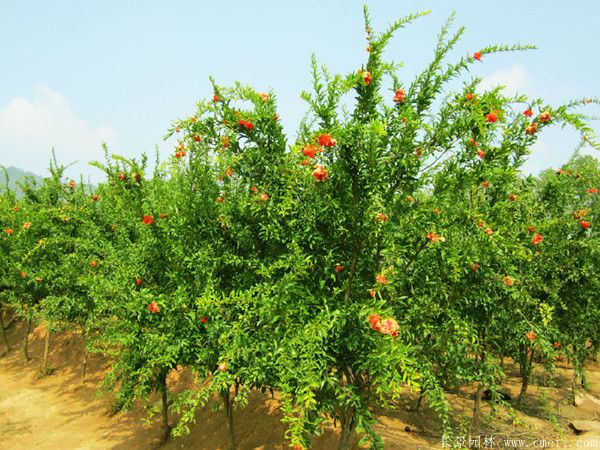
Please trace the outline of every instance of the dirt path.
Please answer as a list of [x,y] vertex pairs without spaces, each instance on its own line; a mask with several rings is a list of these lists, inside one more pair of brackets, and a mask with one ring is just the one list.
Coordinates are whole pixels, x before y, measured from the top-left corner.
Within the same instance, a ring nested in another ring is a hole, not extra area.
[[21,344],[15,338],[22,335],[20,324],[9,329],[9,341],[13,350],[7,355],[0,358],[0,450],[14,450],[47,449],[58,450],[126,448],[131,449],[151,448],[157,434],[144,429],[136,414],[121,413],[110,417],[107,398],[96,398],[96,387],[103,369],[99,361],[91,359],[90,375],[85,383],[81,383],[77,367],[82,355],[82,341],[76,334],[53,338],[49,363],[58,369],[51,375],[40,378],[38,368],[40,364],[43,345],[43,331],[37,328],[31,336],[30,351],[31,360],[25,364],[21,361],[20,352],[15,349]]
[[38,381],[30,370],[14,371],[15,366],[14,355],[0,362],[0,448],[17,449],[68,448],[73,449],[106,449],[109,445],[110,430],[105,417],[100,414],[99,402],[85,401],[79,396],[55,386],[52,379]]

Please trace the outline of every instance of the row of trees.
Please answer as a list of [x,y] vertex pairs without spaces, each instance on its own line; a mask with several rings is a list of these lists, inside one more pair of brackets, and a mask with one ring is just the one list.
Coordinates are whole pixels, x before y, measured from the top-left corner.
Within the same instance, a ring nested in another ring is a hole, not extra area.
[[475,63],[501,51],[526,50],[527,46],[488,46],[447,66],[442,62],[464,31],[451,32],[451,19],[441,30],[433,61],[409,84],[402,79],[399,65],[381,59],[392,34],[423,14],[415,14],[394,22],[382,33],[374,34],[365,8],[368,59],[356,73],[335,76],[312,60],[313,91],[301,93],[310,108],[294,140],[290,140],[279,123],[274,93],[260,93],[239,83],[229,89],[214,84],[214,97],[200,102],[195,115],[176,121],[168,135],[176,140],[174,156],[149,170],[146,155],[137,160],[110,156],[96,166],[105,172],[106,180],[94,189],[63,177],[64,168],[52,163],[48,179],[24,182],[22,199],[6,188],[0,200],[0,308],[12,308],[27,324],[22,351],[27,358],[27,337],[33,323],[43,323],[49,331],[76,330],[84,335],[87,350],[107,355],[113,366],[102,387],[116,391],[115,410],[157,391],[161,395],[164,437],[170,435],[168,374],[179,366],[195,371],[199,384],[176,395],[170,408],[180,414],[174,434],[185,433],[196,409],[218,394],[222,400],[230,429],[230,447],[234,449],[233,405],[243,406],[250,389],[278,391],[291,447],[304,449],[331,419],[341,426],[340,449],[349,448],[355,432],[374,449],[383,447],[375,428],[374,404],[389,406],[410,387],[420,392],[417,408],[426,400],[439,414],[447,434],[453,431],[445,391],[451,387],[477,384],[471,432],[478,426],[482,392],[499,388],[506,356],[519,363],[523,383],[517,404],[525,398],[534,361],[542,361],[550,371],[556,357],[567,357],[574,365],[574,388],[586,387],[584,365],[600,347],[600,240],[595,230],[599,209],[600,166],[596,159],[577,155],[559,170],[526,177],[519,171],[532,145],[547,126],[568,125],[581,132],[582,144],[596,146],[587,119],[577,108],[597,100],[580,100],[557,108],[523,96],[507,97],[500,88],[482,92],[478,79],[469,80],[456,92],[446,93],[445,86]]

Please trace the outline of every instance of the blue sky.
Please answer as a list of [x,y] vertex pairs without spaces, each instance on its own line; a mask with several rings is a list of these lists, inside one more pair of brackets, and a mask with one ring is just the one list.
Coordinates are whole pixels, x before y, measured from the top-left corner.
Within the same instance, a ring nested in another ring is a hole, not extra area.
[[[308,67],[312,52],[333,71],[345,73],[356,70],[366,58],[361,1],[304,0],[300,2],[231,0],[224,2],[194,1],[31,1],[1,0],[0,5],[0,164],[17,166],[43,174],[54,145],[60,162],[80,161],[68,173],[73,177],[81,171],[96,181],[101,174],[85,162],[102,157],[100,143],[106,139],[112,152],[130,156],[153,151],[157,144],[164,158],[172,152],[172,144],[161,140],[173,119],[191,114],[196,101],[211,95],[208,77],[212,74],[220,85],[242,80],[262,91],[272,88],[278,97],[280,115],[286,128],[293,133],[305,110],[298,93],[309,85]],[[511,89],[558,104],[573,98],[600,96],[600,26],[600,1],[594,0],[529,2],[506,0],[496,2],[427,0],[419,1],[368,1],[376,31],[406,13],[429,9],[433,13],[398,33],[387,52],[388,58],[406,63],[402,73],[408,83],[431,58],[437,31],[451,11],[456,11],[456,26],[464,25],[467,31],[452,56],[456,58],[492,43],[529,43],[537,45],[539,50],[486,57],[469,75],[486,77],[486,84],[504,83]],[[542,137],[525,169],[535,171],[564,163],[577,141],[573,133],[556,129]],[[589,112],[600,116],[597,106],[590,106]]]

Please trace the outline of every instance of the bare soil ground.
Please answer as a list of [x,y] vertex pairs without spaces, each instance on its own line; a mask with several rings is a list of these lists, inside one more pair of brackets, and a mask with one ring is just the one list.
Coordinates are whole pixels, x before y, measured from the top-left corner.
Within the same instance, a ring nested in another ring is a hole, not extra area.
[[[0,450],[58,449],[62,450],[81,449],[159,449],[163,450],[184,449],[215,450],[226,449],[226,424],[223,411],[216,411],[210,405],[197,413],[197,420],[189,435],[160,444],[160,425],[158,417],[145,422],[146,413],[142,403],[137,403],[131,411],[110,415],[111,398],[108,394],[97,395],[97,386],[108,367],[107,362],[95,355],[89,356],[87,381],[80,383],[80,370],[83,353],[82,339],[77,334],[65,333],[52,337],[49,363],[55,370],[51,375],[41,376],[39,369],[43,352],[45,331],[38,326],[30,336],[30,362],[21,362],[20,343],[24,328],[21,323],[14,323],[7,332],[12,350],[0,359]],[[538,367],[524,406],[520,411],[498,407],[492,419],[490,404],[484,403],[485,418],[482,426],[480,448],[484,448],[485,438],[493,437],[494,448],[600,448],[600,433],[592,431],[577,436],[567,426],[574,420],[585,421],[600,425],[600,365],[588,366],[589,393],[581,397],[579,406],[570,406],[568,399],[572,369],[562,363],[551,377]],[[425,449],[442,448],[440,424],[434,411],[427,407],[421,413],[410,411],[417,394],[408,392],[395,410],[377,410],[380,424],[377,429],[384,440],[386,449]],[[239,449],[283,450],[287,448],[277,399],[254,391],[247,407],[235,410],[236,439]],[[472,389],[463,389],[450,395],[454,424],[466,430],[472,409]],[[332,426],[314,441],[313,448],[320,450],[336,449],[338,431]],[[510,365],[504,386],[515,398],[520,386],[516,367]],[[169,381],[172,388],[191,383],[192,375],[183,369],[172,374]]]

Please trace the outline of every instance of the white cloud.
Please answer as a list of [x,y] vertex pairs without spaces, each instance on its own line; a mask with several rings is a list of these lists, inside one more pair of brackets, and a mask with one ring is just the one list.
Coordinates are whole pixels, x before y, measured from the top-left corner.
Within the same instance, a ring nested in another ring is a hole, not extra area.
[[485,76],[479,86],[479,90],[483,91],[494,88],[498,86],[505,86],[504,93],[508,95],[512,95],[525,92],[531,84],[531,77],[524,67],[519,65],[516,65],[509,69],[499,70],[487,76]]
[[104,125],[92,127],[82,118],[77,116],[66,99],[59,93],[42,83],[35,87],[35,95],[33,100],[17,97],[13,98],[4,106],[0,107],[0,165],[16,166],[45,176],[51,155],[51,148],[55,148],[56,155],[59,163],[66,164],[77,161],[79,163],[68,170],[72,177],[82,172],[89,173],[87,162],[94,160],[103,160],[102,142],[114,143],[117,133],[113,128]]

